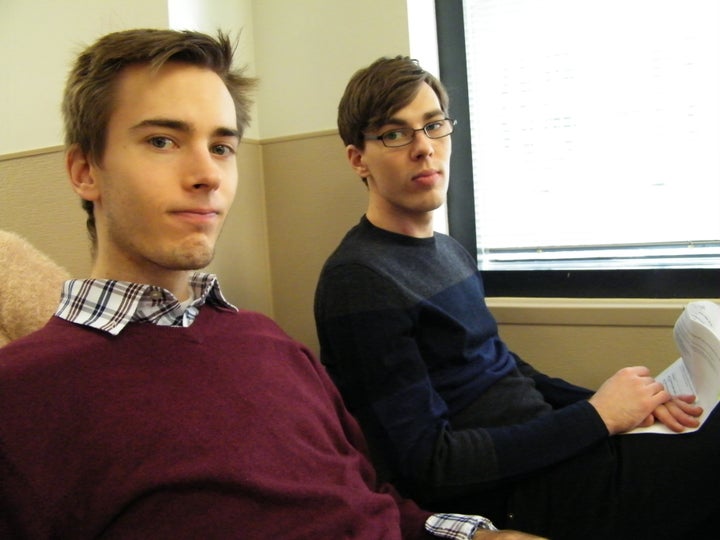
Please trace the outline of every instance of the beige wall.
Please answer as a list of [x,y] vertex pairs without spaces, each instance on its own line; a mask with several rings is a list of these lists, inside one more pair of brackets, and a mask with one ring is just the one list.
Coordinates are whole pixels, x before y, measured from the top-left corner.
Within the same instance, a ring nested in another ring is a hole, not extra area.
[[71,190],[64,170],[64,154],[60,148],[50,148],[30,155],[0,156],[0,229],[12,231],[22,235],[74,275],[86,275],[90,264],[89,249],[90,244],[86,234],[84,212],[81,208],[79,199]]
[[271,142],[263,146],[268,211],[268,225],[275,318],[291,335],[317,351],[317,345],[312,312],[314,289],[322,264],[350,227],[357,222],[365,210],[366,198],[364,185],[353,173],[345,160],[343,147],[336,133]]
[[216,256],[208,270],[217,274],[222,281],[224,292],[229,300],[239,307],[258,311],[273,316],[271,280],[264,185],[264,175],[262,157],[262,147],[256,141],[245,141],[240,147],[238,155],[238,185],[235,201],[217,246]]
[[[346,165],[341,143],[334,131],[335,108],[344,84],[352,72],[380,55],[409,53],[405,0],[366,0],[360,10],[355,0],[232,0],[239,6],[226,21],[220,8],[231,0],[214,0],[200,4],[214,10],[214,17],[203,17],[205,26],[224,20],[224,30],[243,30],[245,37],[255,36],[252,46],[244,44],[239,53],[261,80],[256,118],[250,138],[242,143],[239,159],[240,182],[236,202],[220,242],[219,254],[211,269],[218,273],[231,301],[245,308],[258,310],[274,317],[290,334],[317,350],[312,310],[314,288],[321,265],[348,228],[358,220],[365,207],[365,188]],[[622,365],[643,363],[658,371],[677,356],[672,340],[672,326],[684,302],[491,299],[490,303],[501,324],[501,332],[513,349],[542,369],[590,386],[595,386]],[[4,123],[0,151],[0,228],[21,233],[76,275],[85,275],[89,267],[82,211],[66,183],[59,135],[26,139],[32,147],[12,146],[27,123],[38,133],[53,133],[57,126],[28,110]],[[118,2],[92,2],[88,0],[68,0],[49,4],[83,8],[88,20],[103,23],[91,28],[70,9],[52,11],[64,30],[61,37],[65,44],[69,36],[97,35],[119,25],[162,25],[164,1],[142,0],[150,9],[150,18],[128,18],[124,12],[143,13],[139,0],[122,0],[138,7],[117,9]],[[35,23],[24,0],[8,0],[0,3],[0,24],[8,25],[6,16],[21,13]],[[19,106],[22,89],[1,85],[0,103]],[[41,95],[59,97],[62,84],[49,79]],[[18,68],[15,74],[4,72],[4,76],[23,78],[27,70]]]

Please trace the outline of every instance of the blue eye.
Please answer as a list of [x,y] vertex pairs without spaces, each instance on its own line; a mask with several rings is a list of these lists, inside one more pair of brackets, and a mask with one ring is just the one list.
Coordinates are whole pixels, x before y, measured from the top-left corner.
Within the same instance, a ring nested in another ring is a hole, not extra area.
[[383,133],[381,136],[384,142],[395,143],[399,142],[404,141],[412,137],[412,131],[407,129],[398,129]]
[[155,136],[148,139],[149,144],[154,147],[160,149],[164,149],[170,147],[173,143],[173,141],[167,137]]
[[424,128],[426,132],[430,132],[437,131],[442,129],[445,123],[444,121],[436,121],[438,122],[433,122],[426,124]]
[[384,139],[390,141],[394,141],[402,138],[403,136],[403,132],[399,130],[395,131],[392,131],[384,133],[383,136]]
[[223,144],[217,144],[212,147],[212,151],[216,154],[222,156],[227,156],[235,154],[235,149],[229,145]]

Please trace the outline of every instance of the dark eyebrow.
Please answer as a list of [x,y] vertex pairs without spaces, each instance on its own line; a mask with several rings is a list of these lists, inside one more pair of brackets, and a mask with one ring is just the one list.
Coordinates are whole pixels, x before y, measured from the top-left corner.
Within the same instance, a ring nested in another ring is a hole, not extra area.
[[[396,117],[391,117],[381,124],[383,125],[387,125],[389,124],[401,126],[405,126],[410,125],[406,121]],[[430,111],[423,114],[423,120],[428,121],[437,116],[441,116],[445,117],[445,114],[442,110],[438,109],[436,110]]]
[[218,127],[214,132],[215,136],[226,137],[232,137],[240,139],[240,134],[239,130],[225,127]]
[[[134,130],[150,127],[160,127],[182,132],[190,133],[194,130],[193,126],[186,122],[178,120],[158,118],[159,119],[150,119],[144,120],[133,126],[131,129]],[[223,137],[231,137],[240,138],[239,130],[227,127],[218,127],[213,131],[213,135]]]

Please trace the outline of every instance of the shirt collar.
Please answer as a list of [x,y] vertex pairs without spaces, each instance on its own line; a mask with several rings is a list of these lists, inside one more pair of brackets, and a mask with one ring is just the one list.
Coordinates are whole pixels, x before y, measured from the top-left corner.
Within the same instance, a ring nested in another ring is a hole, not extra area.
[[194,299],[186,306],[181,305],[170,291],[157,286],[112,280],[88,279],[65,281],[59,306],[55,315],[68,321],[118,335],[131,322],[147,322],[163,326],[175,326],[186,327],[190,326],[199,312],[199,308],[207,302],[222,309],[236,311],[236,308],[223,297],[216,275],[198,272],[189,277],[189,286]]

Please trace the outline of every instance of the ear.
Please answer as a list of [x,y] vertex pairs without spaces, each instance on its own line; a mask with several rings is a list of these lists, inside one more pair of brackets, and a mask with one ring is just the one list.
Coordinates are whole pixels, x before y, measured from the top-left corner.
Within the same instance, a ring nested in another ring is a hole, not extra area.
[[96,201],[99,197],[99,187],[95,177],[96,166],[92,164],[84,153],[77,144],[73,144],[66,152],[66,168],[72,188],[82,199],[90,201]]
[[351,144],[346,147],[346,154],[350,165],[360,177],[364,179],[368,177],[370,173],[364,158],[364,151]]

